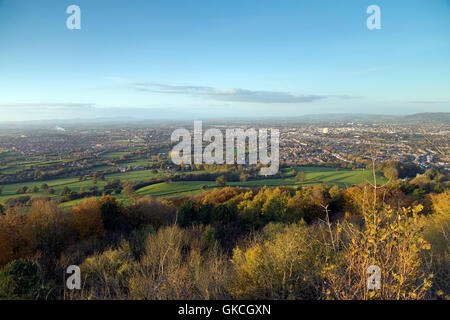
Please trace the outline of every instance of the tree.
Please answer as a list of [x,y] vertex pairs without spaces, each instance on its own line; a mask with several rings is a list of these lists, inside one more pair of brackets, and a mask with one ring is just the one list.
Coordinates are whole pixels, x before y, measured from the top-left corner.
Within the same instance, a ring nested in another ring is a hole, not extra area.
[[19,188],[17,192],[17,194],[23,194],[27,193],[28,189],[28,187],[24,186],[23,186]]
[[49,273],[54,274],[56,271],[54,267],[56,261],[66,246],[72,243],[75,237],[71,224],[71,217],[70,213],[65,211],[59,207],[56,202],[52,201],[36,200],[32,204],[26,216],[26,222],[31,248],[35,253],[39,253],[39,262],[42,267],[45,274]]
[[341,195],[339,187],[336,185],[334,185],[329,191],[329,193],[331,197],[333,200],[338,198]]
[[0,185],[0,196],[2,193],[3,187]]
[[445,215],[449,215],[450,211],[450,191],[446,191],[446,192],[439,194],[435,195],[431,195],[432,204],[433,212],[437,214]]
[[238,216],[238,212],[236,206],[232,204],[220,204],[216,206],[215,206],[213,210],[212,209],[211,221],[218,221],[224,224],[230,223],[236,220]]
[[397,169],[393,167],[387,167],[384,171],[383,173],[386,178],[390,180],[397,180],[399,177],[399,173],[398,169]]
[[121,215],[121,209],[115,198],[107,195],[101,197],[98,201],[98,205],[100,209],[105,229],[113,231],[124,231],[127,227],[125,219]]
[[[25,256],[30,253],[30,246],[27,227],[27,216],[23,214],[20,210],[14,208],[12,209],[4,209],[4,214],[0,214],[0,268],[5,265],[14,260]],[[8,202],[4,205],[8,208]]]
[[42,185],[41,183],[40,189],[43,191],[45,191],[49,189],[49,188],[48,184],[44,183]]
[[216,182],[217,186],[222,187],[226,186],[227,180],[225,175],[223,175],[219,176],[216,180]]
[[155,231],[156,230],[165,225],[173,224],[176,219],[176,208],[169,202],[165,200],[155,199],[149,196],[147,196],[136,200],[134,204],[129,207],[124,212],[127,222],[132,229],[148,228],[151,225]]
[[246,182],[248,179],[248,175],[244,173],[241,173],[239,178],[241,182]]
[[122,186],[123,186],[123,193],[127,196],[131,198],[135,198],[136,196],[133,184],[128,181],[125,181]]
[[115,194],[120,194],[122,191],[122,185],[119,179],[115,179],[111,181],[106,183],[106,184],[104,187],[104,191],[106,194],[110,194],[113,192],[115,192]]
[[188,201],[184,201],[178,210],[177,217],[177,221],[179,226],[183,227],[187,227],[191,225],[194,221],[196,217],[196,211],[195,206],[192,200],[186,200]]
[[[441,193],[445,191],[441,184],[441,183],[438,182],[435,186],[434,188],[434,192],[439,193]],[[0,189],[0,193],[1,195],[1,191]]]
[[93,236],[104,237],[104,227],[102,218],[102,214],[98,205],[96,198],[88,198],[90,199],[85,199],[82,203],[72,208],[72,212],[74,229],[76,230],[80,238],[83,239]]
[[305,180],[305,173],[303,171],[299,171],[296,176],[296,181],[299,182],[304,182]]
[[70,196],[71,192],[70,188],[68,186],[64,186],[61,192],[61,196]]

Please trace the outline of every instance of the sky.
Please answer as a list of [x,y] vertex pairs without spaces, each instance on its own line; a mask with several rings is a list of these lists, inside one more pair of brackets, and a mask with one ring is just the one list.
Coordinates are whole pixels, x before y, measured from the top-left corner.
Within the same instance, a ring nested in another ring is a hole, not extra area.
[[[450,0],[369,0],[227,0],[135,0],[131,1],[75,0],[0,0],[0,121],[100,118],[147,118],[160,119],[232,117],[290,117],[311,114],[337,113],[408,114],[423,112],[450,112]],[[65,10],[71,5],[79,5],[81,12],[81,30],[69,30],[65,21],[70,15]],[[377,5],[381,12],[381,29],[368,30],[366,22],[370,15],[366,11],[370,5]]]

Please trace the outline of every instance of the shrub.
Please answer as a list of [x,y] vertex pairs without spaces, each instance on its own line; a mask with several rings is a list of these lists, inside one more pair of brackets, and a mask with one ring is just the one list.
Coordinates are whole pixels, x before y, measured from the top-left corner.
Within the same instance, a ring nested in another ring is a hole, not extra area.
[[316,238],[319,233],[310,229],[304,224],[294,224],[286,227],[271,224],[267,231],[266,240],[257,241],[246,249],[236,248],[233,253],[232,263],[235,271],[235,277],[230,290],[234,298],[241,299],[316,299],[320,297],[322,280],[320,272],[324,259],[323,251],[327,248]]
[[208,248],[207,237],[202,237],[205,231],[201,225],[187,229],[182,229],[177,226],[162,227],[157,233],[148,236],[145,245],[145,252],[141,258],[140,263],[136,265],[129,282],[131,296],[135,299],[222,299],[228,297],[225,288],[229,273],[227,259],[215,248]]
[[84,286],[82,292],[80,293],[82,298],[93,299],[124,299],[128,298],[127,280],[133,265],[134,261],[130,247],[128,243],[124,242],[116,249],[109,249],[101,253],[88,257],[80,266]]
[[[339,254],[334,254],[330,260],[330,264],[323,270],[325,281],[324,293],[327,298],[334,299],[356,299],[360,300],[371,299],[419,299],[424,298],[431,286],[431,280],[433,276],[425,271],[421,258],[422,252],[430,249],[430,245],[421,237],[417,214],[423,208],[419,206],[414,208],[405,208],[395,211],[388,207],[376,210],[372,209],[366,213],[364,228],[360,231],[351,224],[346,224],[344,228],[339,227],[332,239],[336,239],[333,243],[336,252],[340,245],[344,250]],[[370,291],[366,285],[368,267],[374,264],[380,268],[382,277],[380,290]],[[349,240],[349,245],[339,241],[341,230]]]
[[6,265],[3,269],[0,270],[0,299],[13,300],[24,300],[45,299],[50,295],[50,290],[43,285],[42,277],[36,265],[23,259],[15,260]]
[[[427,216],[421,216],[420,225],[423,229],[423,236],[427,242],[431,243],[431,249],[422,253],[422,257],[427,270],[434,275],[432,292],[429,296],[433,298],[439,297],[438,298],[450,297],[450,243],[449,239],[450,229],[450,210],[441,210],[448,206],[449,201],[447,192],[447,204],[444,203],[444,196],[440,197],[433,197],[433,200],[435,213]],[[436,206],[437,202],[441,206]]]

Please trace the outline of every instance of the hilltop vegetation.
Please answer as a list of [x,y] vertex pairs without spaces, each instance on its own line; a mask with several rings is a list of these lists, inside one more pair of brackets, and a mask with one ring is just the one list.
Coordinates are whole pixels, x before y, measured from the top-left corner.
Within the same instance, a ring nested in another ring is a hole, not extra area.
[[[3,209],[0,219],[0,283],[11,283],[0,287],[0,299],[34,298],[45,299],[308,299],[449,299],[449,257],[448,234],[450,226],[450,195],[449,190],[423,195],[401,190],[414,190],[399,179],[376,189],[368,183],[342,189],[338,186],[317,185],[294,188],[285,186],[256,188],[226,187],[193,195],[163,199],[136,196],[130,204],[120,204],[113,195],[86,199],[69,209],[63,209],[51,200],[36,200],[24,205]],[[82,290],[64,294],[62,276],[66,267],[73,264],[80,265],[83,279]],[[377,291],[367,290],[366,271],[369,265],[379,265],[383,276],[382,289]],[[38,279],[29,283],[19,279]]]

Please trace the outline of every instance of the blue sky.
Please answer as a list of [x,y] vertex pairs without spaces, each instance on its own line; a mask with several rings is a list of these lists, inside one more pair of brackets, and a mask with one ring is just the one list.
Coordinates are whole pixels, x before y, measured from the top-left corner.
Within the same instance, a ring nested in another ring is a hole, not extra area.
[[[420,112],[450,112],[450,0],[371,1],[359,0],[334,1],[316,0],[234,0],[224,1],[202,0],[136,0],[132,1],[66,0],[0,0],[0,121],[99,117],[208,118],[212,117],[291,116],[320,113],[371,113],[404,114]],[[73,3],[81,8],[81,30],[67,30],[66,25],[66,8]],[[366,26],[366,8],[373,3],[381,8],[381,30],[368,30]]]

